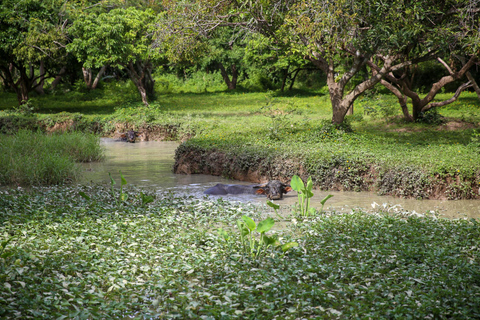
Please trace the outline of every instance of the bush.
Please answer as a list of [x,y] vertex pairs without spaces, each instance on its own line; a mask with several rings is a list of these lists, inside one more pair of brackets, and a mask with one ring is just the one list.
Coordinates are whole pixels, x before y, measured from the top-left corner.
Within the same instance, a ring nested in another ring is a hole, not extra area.
[[433,125],[437,125],[441,124],[445,122],[445,118],[434,108],[426,111],[425,112],[421,112],[416,120],[417,123],[423,123]]

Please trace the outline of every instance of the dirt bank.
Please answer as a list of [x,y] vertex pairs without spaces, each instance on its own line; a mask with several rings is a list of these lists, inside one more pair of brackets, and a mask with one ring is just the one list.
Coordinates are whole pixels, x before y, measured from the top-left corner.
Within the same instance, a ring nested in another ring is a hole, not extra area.
[[373,165],[360,165],[354,170],[340,166],[316,166],[308,164],[301,160],[294,161],[290,159],[276,158],[255,158],[248,155],[236,155],[227,153],[214,149],[205,149],[189,144],[183,144],[176,150],[174,172],[180,174],[207,174],[221,176],[243,181],[258,182],[264,182],[275,179],[288,184],[295,173],[305,180],[311,175],[316,187],[323,190],[348,191],[372,191],[384,195],[391,195],[405,198],[430,199],[480,199],[480,189],[477,181],[463,181],[457,176],[431,176],[415,168],[407,168],[384,170]]

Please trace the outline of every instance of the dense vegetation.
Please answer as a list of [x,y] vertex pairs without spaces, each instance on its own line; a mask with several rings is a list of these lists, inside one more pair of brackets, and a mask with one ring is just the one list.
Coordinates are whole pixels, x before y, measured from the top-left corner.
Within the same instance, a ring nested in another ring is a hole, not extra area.
[[[60,83],[77,84],[81,81],[88,90],[95,90],[103,78],[128,79],[146,106],[156,97],[154,73],[186,75],[192,70],[202,70],[207,74],[218,71],[229,90],[234,90],[248,82],[260,83],[264,88],[292,88],[300,71],[322,71],[322,82],[311,83],[317,90],[326,85],[333,123],[342,124],[355,101],[379,85],[396,97],[406,121],[414,121],[422,117],[424,112],[455,101],[464,89],[473,87],[480,96],[474,67],[479,54],[479,13],[477,0],[463,0],[422,2],[412,7],[403,1],[392,1],[389,5],[377,0],[306,1],[302,0],[283,1],[271,0],[261,2],[241,1],[225,1],[220,5],[211,0],[168,1],[121,0],[54,0],[46,2],[39,0],[4,0],[0,6],[0,76],[3,88],[16,94],[18,104],[25,104],[35,94],[52,94]],[[453,93],[447,98],[433,101],[445,88]]]
[[[4,94],[4,110],[0,112],[1,132],[11,134],[24,127],[46,131],[59,130],[77,130],[111,136],[128,129],[133,129],[146,132],[150,139],[190,140],[180,147],[179,152],[208,156],[214,152],[226,154],[233,164],[224,168],[222,163],[216,173],[232,177],[233,170],[258,170],[267,177],[283,177],[287,179],[301,171],[300,166],[314,178],[315,185],[327,189],[356,190],[376,190],[381,193],[417,198],[444,197],[451,199],[478,197],[479,177],[479,101],[474,93],[464,93],[456,102],[427,113],[415,123],[405,123],[393,97],[385,94],[362,98],[355,103],[355,115],[347,117],[347,122],[342,126],[334,126],[329,121],[329,103],[324,91],[297,89],[286,94],[279,91],[257,92],[246,91],[224,92],[226,86],[221,83],[221,76],[217,74],[204,81],[217,84],[217,92],[204,92],[199,74],[193,80],[181,81],[170,78],[172,84],[167,90],[158,83],[159,99],[148,106],[143,106],[128,83],[110,83],[94,91],[57,92],[55,96],[40,96],[20,108],[16,107],[14,95]],[[209,168],[199,168],[199,172],[208,172]],[[295,166],[285,166],[286,160]],[[449,94],[438,94],[441,99]]]
[[0,318],[36,319],[175,318],[193,319],[408,318],[480,318],[480,226],[476,219],[443,220],[435,216],[389,210],[372,213],[354,211],[347,213],[309,211],[311,216],[301,217],[295,208],[266,232],[273,222],[271,208],[126,188],[123,176],[117,187],[69,185],[80,174],[76,162],[101,159],[98,135],[115,136],[127,130],[139,130],[148,139],[184,140],[177,151],[177,162],[188,157],[191,171],[233,176],[253,170],[267,178],[289,179],[294,175],[311,176],[314,184],[324,189],[369,190],[409,197],[479,198],[480,194],[480,95],[478,70],[480,13],[477,0],[427,1],[419,2],[364,0],[169,1],[131,0],[4,0],[0,2],[0,260]]
[[[133,189],[124,190],[123,202],[119,193],[100,186],[71,188],[67,187],[35,188],[29,192],[22,190],[0,191],[1,222],[0,273],[0,316],[6,318],[39,319],[75,318],[79,319],[122,318],[158,318],[273,319],[295,319],[313,316],[332,319],[364,317],[433,318],[478,318],[480,314],[479,246],[480,226],[476,220],[440,220],[403,212],[370,214],[355,212],[345,214],[329,212],[304,220],[299,218],[287,221],[273,231],[282,242],[295,239],[300,247],[290,249],[285,255],[272,247],[256,260],[244,252],[235,223],[243,214],[258,220],[268,210],[246,205],[181,197],[170,194],[160,196],[151,204],[141,200],[154,195]],[[216,232],[220,226],[228,232],[227,238]]]
[[87,162],[100,160],[103,156],[103,151],[100,145],[98,137],[91,134],[86,134],[78,132],[60,134],[56,134],[48,136],[40,132],[34,132],[26,130],[21,130],[14,135],[8,136],[3,136],[0,141],[0,185],[18,185],[25,186],[61,184],[67,182],[72,182],[76,181],[81,173],[81,169],[77,162]]

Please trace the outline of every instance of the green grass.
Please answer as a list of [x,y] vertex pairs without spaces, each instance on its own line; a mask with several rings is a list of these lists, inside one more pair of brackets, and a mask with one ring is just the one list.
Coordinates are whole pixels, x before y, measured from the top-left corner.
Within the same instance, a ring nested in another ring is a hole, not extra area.
[[104,156],[97,136],[78,132],[70,133],[48,135],[38,132],[33,132],[26,130],[21,130],[14,135],[9,136],[5,135],[0,135],[0,185],[18,185],[25,186],[57,184],[76,181],[79,176],[80,168],[76,162],[83,162],[98,161]]
[[[147,107],[141,105],[131,84],[108,83],[101,89],[90,92],[85,90],[63,91],[41,97],[35,97],[33,103],[34,113],[16,113],[4,106],[4,112],[0,111],[0,132],[11,133],[22,127],[52,127],[56,124],[73,120],[75,130],[111,135],[119,124],[137,129],[163,127],[172,131],[170,138],[194,137],[186,145],[199,150],[217,150],[257,161],[261,157],[272,159],[288,159],[302,163],[313,177],[317,186],[330,189],[332,179],[325,172],[332,168],[341,169],[338,180],[343,190],[362,190],[371,188],[371,183],[360,177],[374,168],[376,177],[387,177],[375,188],[382,193],[394,193],[398,190],[411,189],[407,192],[396,195],[423,198],[428,192],[424,190],[433,178],[454,181],[447,198],[463,198],[476,197],[476,186],[480,181],[479,145],[475,141],[480,121],[480,102],[474,93],[464,92],[456,102],[437,110],[446,122],[453,121],[463,126],[456,130],[445,130],[446,126],[417,123],[404,123],[401,118],[401,112],[395,97],[381,94],[371,97],[360,98],[355,105],[355,115],[347,118],[353,129],[354,133],[346,133],[326,127],[331,117],[330,101],[324,90],[310,91],[296,89],[290,92],[250,92],[240,89],[232,92],[222,91],[220,85],[214,87],[214,92],[197,88],[190,82],[179,83],[176,79],[167,77],[160,85],[156,99]],[[450,97],[449,92],[437,95],[440,100]],[[255,163],[246,161],[240,166],[248,167]],[[2,94],[3,99],[8,100],[8,94]],[[290,177],[299,172],[290,172]]]
[[[480,224],[474,220],[443,220],[406,213],[398,214],[353,212],[348,214],[330,212],[304,221],[295,221],[276,231],[283,241],[297,241],[300,247],[289,250],[285,257],[277,251],[269,250],[265,258],[253,260],[244,255],[234,221],[244,214],[260,220],[264,210],[250,205],[220,201],[208,201],[170,195],[158,197],[154,203],[142,208],[138,190],[128,188],[129,200],[117,206],[108,186],[34,188],[29,192],[22,190],[0,191],[0,260],[0,318],[39,319],[77,318],[82,319],[128,318],[237,319],[289,319],[310,318],[333,319],[368,318],[480,318],[480,254],[478,243],[480,236]],[[217,232],[219,227],[230,230],[232,235],[228,246]]]

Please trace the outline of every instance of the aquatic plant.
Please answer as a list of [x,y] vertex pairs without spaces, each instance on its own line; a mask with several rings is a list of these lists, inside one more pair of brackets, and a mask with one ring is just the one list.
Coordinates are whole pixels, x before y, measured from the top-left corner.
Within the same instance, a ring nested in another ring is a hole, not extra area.
[[[92,185],[0,190],[0,244],[12,237],[4,252],[14,253],[0,260],[0,318],[11,319],[166,319],[170,318],[193,319],[308,319],[312,318],[349,319],[361,315],[366,318],[431,318],[474,319],[480,316],[480,290],[478,279],[480,272],[479,221],[465,219],[449,220],[403,213],[328,212],[298,221],[293,230],[290,225],[276,232],[281,242],[298,242],[300,250],[291,250],[284,256],[272,246],[257,259],[251,259],[249,242],[246,253],[237,232],[226,229],[227,243],[216,231],[216,225],[231,226],[244,215],[260,221],[261,207],[222,200],[211,201],[168,193],[158,197],[154,204],[144,208],[139,205],[117,206],[112,200],[110,186]],[[138,191],[127,187],[128,199],[140,202]],[[94,201],[83,198],[78,192],[87,193]],[[254,231],[255,240],[259,241],[259,233]]]
[[[273,226],[275,222],[271,217],[265,219],[256,224],[253,219],[245,215],[240,218],[236,222],[240,235],[240,242],[243,248],[244,255],[257,260],[263,258],[267,255],[267,250],[271,247],[280,248],[284,255],[291,248],[298,246],[298,242],[289,242],[281,245],[281,243],[276,235],[267,236],[266,234]],[[230,234],[222,228],[220,228],[217,233],[228,243],[233,240]],[[229,251],[233,247],[229,244]]]
[[[291,180],[291,186],[293,190],[297,191],[298,195],[298,214],[302,217],[308,217],[309,215],[313,215],[317,212],[315,208],[309,207],[310,203],[310,199],[314,195],[312,191],[313,187],[312,177],[309,177],[306,186],[298,175],[294,175]],[[328,195],[320,202],[322,206],[319,213],[323,212],[324,205],[328,199],[334,196],[332,195]]]

